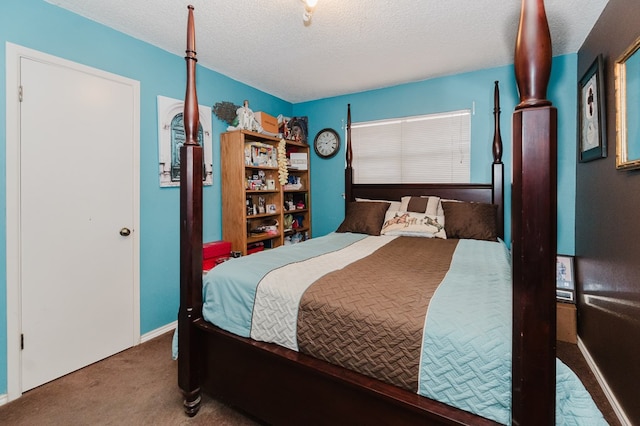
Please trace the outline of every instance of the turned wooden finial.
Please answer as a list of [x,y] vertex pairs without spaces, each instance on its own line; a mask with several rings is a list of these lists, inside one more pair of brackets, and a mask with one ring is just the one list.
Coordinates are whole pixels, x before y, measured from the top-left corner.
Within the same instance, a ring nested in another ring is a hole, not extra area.
[[193,12],[194,7],[189,4],[188,8],[187,41],[186,54],[185,58],[187,67],[187,83],[184,106],[183,117],[185,132],[185,144],[190,145],[198,145],[197,137],[199,124],[199,114],[197,97],[195,83],[196,85],[195,68],[197,62],[195,42],[195,32]]
[[550,75],[552,54],[551,39],[543,0],[522,0],[522,4],[520,20],[516,41],[514,64],[516,80],[520,96],[520,102],[515,109],[552,105],[550,101],[545,98]]
[[350,104],[348,104],[347,119],[347,132],[346,155],[346,163],[348,168],[352,168],[352,161],[353,153],[352,155],[351,132],[351,115]]
[[500,127],[500,104],[499,85],[499,81],[495,81],[494,92],[494,133],[492,149],[493,153],[493,160],[494,164],[502,163],[503,142],[502,141]]

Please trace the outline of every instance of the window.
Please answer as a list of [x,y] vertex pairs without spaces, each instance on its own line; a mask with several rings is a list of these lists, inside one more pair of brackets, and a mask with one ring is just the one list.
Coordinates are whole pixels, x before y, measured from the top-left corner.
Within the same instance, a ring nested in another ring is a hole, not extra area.
[[470,182],[470,109],[451,112],[351,124],[352,137],[354,183],[445,183]]

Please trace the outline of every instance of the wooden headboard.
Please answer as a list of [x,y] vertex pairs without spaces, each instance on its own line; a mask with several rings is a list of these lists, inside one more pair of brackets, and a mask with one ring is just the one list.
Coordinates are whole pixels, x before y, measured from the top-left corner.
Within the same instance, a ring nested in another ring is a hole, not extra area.
[[497,230],[499,238],[504,238],[504,166],[502,162],[502,141],[500,127],[499,85],[497,80],[494,84],[494,136],[492,142],[493,161],[492,166],[492,183],[449,183],[445,184],[423,183],[397,184],[393,183],[357,184],[353,182],[351,126],[351,108],[349,103],[347,113],[347,138],[346,157],[347,163],[345,171],[345,200],[347,204],[357,198],[399,200],[404,196],[417,196],[426,195],[437,196],[443,199],[451,199],[498,204]]

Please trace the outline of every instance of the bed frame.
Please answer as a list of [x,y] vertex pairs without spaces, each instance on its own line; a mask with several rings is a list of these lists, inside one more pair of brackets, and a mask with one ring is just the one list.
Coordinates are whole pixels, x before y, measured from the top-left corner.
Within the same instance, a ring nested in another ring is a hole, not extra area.
[[[181,149],[180,241],[180,306],[178,318],[178,383],[184,398],[184,409],[189,416],[195,415],[200,407],[203,392],[270,424],[455,424],[472,425],[495,424],[488,420],[351,371],[275,345],[239,337],[213,326],[202,319],[202,148],[197,144],[198,106],[195,84],[196,55],[193,7],[189,5],[186,49],[187,77],[184,116],[186,142]],[[551,44],[543,0],[523,0],[516,46],[515,71],[521,101],[513,115],[512,247],[513,259],[513,355],[512,424],[517,425],[552,425],[555,421],[555,277],[556,221],[556,111],[545,97],[551,62]],[[396,185],[357,185],[352,182],[350,131],[348,126],[347,161],[345,180],[347,201],[356,197],[398,199],[403,195],[429,195],[473,201],[493,202],[500,206],[499,223],[503,224],[503,182],[502,145],[499,126],[498,88],[495,84],[495,130],[493,144],[493,184],[436,185],[430,184]]]

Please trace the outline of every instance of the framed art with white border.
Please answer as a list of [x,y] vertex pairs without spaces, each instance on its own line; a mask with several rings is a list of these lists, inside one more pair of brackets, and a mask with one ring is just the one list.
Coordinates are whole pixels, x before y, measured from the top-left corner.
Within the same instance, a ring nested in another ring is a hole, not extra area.
[[605,157],[607,156],[606,131],[606,125],[602,115],[605,113],[603,72],[603,62],[602,55],[598,55],[578,83],[578,156],[580,162],[586,162]]
[[[184,126],[182,117],[184,106],[183,101],[162,96],[157,96],[158,120],[159,164],[160,187],[180,187],[180,175],[179,171],[180,165],[179,150],[184,142]],[[212,185],[212,108],[202,105],[198,105],[199,113],[198,143],[203,146],[204,161],[203,170],[203,185]]]

